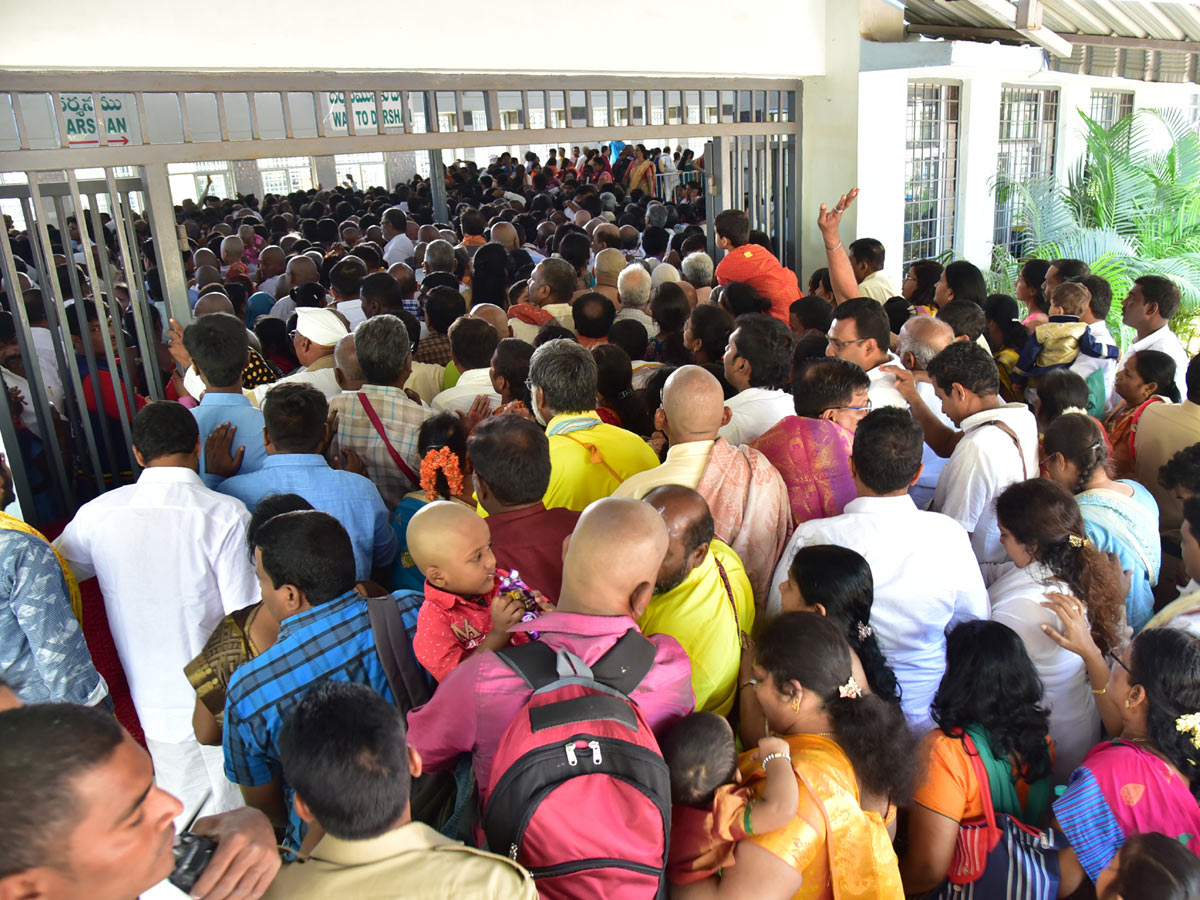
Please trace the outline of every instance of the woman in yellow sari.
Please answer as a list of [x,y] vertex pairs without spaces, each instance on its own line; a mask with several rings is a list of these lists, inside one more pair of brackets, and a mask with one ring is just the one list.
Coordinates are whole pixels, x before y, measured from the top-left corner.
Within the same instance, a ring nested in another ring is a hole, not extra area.
[[[775,618],[765,630],[754,653],[753,676],[740,685],[743,745],[754,746],[767,728],[787,740],[800,793],[797,815],[785,828],[744,839],[737,845],[734,864],[715,877],[673,891],[673,897],[759,898],[769,900],[902,900],[904,893],[888,827],[896,805],[908,800],[914,777],[914,742],[899,708],[865,691],[852,675],[850,650],[838,626],[827,618],[812,612],[791,612]],[[757,796],[764,784],[763,762],[747,752],[738,763],[745,783]]]
[[627,191],[631,193],[635,190],[640,190],[652,197],[656,195],[655,190],[656,182],[654,165],[652,161],[647,158],[647,152],[644,145],[638,144],[634,149],[634,158],[627,168],[625,176],[625,183]]

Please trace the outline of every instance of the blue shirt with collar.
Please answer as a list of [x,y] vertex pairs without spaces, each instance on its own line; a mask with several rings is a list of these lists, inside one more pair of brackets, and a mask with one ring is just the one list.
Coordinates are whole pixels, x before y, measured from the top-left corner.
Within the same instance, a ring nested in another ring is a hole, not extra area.
[[206,471],[205,442],[213,430],[227,421],[237,428],[230,451],[235,457],[239,446],[245,446],[245,454],[238,474],[243,474],[260,470],[267,458],[263,436],[264,420],[262,412],[242,393],[216,393],[207,390],[198,405],[191,410],[199,427],[201,450],[199,475],[207,487],[215,490],[224,479]]
[[398,551],[398,541],[391,526],[389,513],[376,487],[369,479],[354,473],[331,468],[322,455],[311,453],[277,453],[268,456],[259,470],[237,475],[222,482],[217,488],[219,492],[238,498],[252,511],[261,499],[271,494],[295,493],[307,500],[314,508],[334,515],[348,532],[355,554],[356,576],[360,581],[369,579],[373,568],[390,566]]

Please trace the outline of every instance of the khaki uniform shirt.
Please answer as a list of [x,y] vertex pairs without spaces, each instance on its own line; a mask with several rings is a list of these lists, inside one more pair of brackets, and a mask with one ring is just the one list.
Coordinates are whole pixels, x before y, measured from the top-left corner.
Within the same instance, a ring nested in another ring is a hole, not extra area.
[[511,860],[449,840],[421,822],[411,822],[376,838],[362,841],[341,840],[328,834],[319,841],[307,861],[285,864],[264,896],[264,900],[299,900],[333,898],[340,900],[447,900],[537,900],[538,895],[531,874]]

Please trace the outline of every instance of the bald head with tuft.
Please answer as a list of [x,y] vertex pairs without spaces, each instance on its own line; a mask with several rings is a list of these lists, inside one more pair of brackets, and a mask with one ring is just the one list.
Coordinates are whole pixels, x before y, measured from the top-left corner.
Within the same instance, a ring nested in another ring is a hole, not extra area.
[[494,582],[495,558],[490,549],[490,531],[485,520],[463,504],[451,501],[434,501],[421,508],[412,518],[407,526],[406,537],[409,552],[416,566],[431,584],[442,590],[466,596],[473,596],[488,592]]
[[497,332],[501,340],[512,336],[511,328],[508,323],[508,316],[505,310],[494,304],[488,303],[480,303],[471,308],[469,315],[487,321]]

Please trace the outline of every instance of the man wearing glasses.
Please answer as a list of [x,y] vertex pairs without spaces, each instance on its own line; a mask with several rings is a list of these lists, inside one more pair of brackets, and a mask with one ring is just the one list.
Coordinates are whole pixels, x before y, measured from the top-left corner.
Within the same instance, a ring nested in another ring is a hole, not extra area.
[[833,311],[834,320],[828,334],[829,342],[826,354],[856,363],[866,372],[871,382],[869,393],[873,408],[889,406],[907,408],[908,404],[895,388],[895,376],[881,367],[900,364],[900,359],[890,351],[891,330],[887,316],[879,302],[870,298],[860,297],[840,303]]

